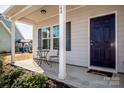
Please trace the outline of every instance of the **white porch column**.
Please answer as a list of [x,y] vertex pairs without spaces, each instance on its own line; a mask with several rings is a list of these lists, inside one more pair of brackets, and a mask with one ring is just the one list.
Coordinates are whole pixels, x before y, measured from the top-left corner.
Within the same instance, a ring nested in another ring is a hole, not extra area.
[[12,19],[11,30],[11,63],[14,64],[15,60],[15,23]]
[[33,36],[33,58],[37,57],[36,56],[36,52],[38,47],[38,30],[34,25],[33,28],[33,32],[32,30]]
[[60,79],[64,79],[66,76],[66,6],[64,5],[60,5],[59,8],[59,19],[60,33],[60,40],[59,45],[60,43],[59,50],[59,77]]

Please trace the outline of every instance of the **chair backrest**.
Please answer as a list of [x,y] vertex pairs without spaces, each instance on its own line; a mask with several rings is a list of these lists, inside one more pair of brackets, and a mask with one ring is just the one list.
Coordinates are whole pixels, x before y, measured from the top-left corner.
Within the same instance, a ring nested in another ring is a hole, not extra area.
[[37,57],[40,58],[42,57],[42,52],[43,51],[39,50],[37,52]]
[[49,50],[38,50],[37,52],[37,56],[38,58],[47,57],[47,56],[49,52]]
[[42,56],[44,57],[48,57],[47,56],[49,52],[49,50],[43,50],[42,52]]

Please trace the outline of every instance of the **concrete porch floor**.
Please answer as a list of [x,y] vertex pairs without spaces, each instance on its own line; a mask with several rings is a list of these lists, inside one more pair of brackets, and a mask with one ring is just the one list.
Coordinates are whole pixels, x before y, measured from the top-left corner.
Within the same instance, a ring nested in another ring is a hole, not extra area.
[[24,68],[30,70],[40,73],[44,73],[46,75],[51,78],[72,86],[74,87],[78,87],[82,88],[86,87],[87,88],[107,88],[114,87],[118,88],[120,87],[124,87],[124,74],[114,74],[112,78],[110,78],[103,76],[90,73],[87,73],[88,69],[89,68],[80,67],[78,66],[66,65],[67,73],[67,75],[65,79],[64,80],[58,79],[59,64],[57,63],[52,63],[52,67],[51,67],[48,65],[43,63],[41,66],[39,66],[32,60],[24,60],[26,61],[16,62],[15,65],[16,65]]

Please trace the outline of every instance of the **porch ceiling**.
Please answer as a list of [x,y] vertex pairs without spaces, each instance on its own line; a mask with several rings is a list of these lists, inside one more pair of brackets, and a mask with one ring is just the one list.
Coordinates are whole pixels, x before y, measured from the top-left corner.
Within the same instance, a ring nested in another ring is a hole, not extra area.
[[[10,8],[12,9],[10,9],[4,13],[6,16],[14,20],[30,24],[32,24],[32,25],[37,23],[42,22],[42,21],[52,17],[57,16],[59,12],[59,8],[58,5],[44,5],[46,6],[41,5],[37,5],[29,6],[24,5],[22,6],[14,6]],[[78,8],[82,7],[84,6],[76,5],[67,5],[67,12],[72,11]],[[41,11],[42,10],[46,10],[46,13],[45,14],[41,14],[40,10]]]
[[9,17],[13,15],[17,12],[24,8],[25,7],[27,6],[25,5],[15,5],[10,7],[9,6],[9,10],[8,8],[4,13],[7,17]]

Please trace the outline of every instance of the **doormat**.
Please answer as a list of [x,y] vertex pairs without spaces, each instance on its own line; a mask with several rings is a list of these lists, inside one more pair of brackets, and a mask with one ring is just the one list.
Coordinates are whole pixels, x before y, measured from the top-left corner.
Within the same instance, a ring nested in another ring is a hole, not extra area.
[[109,72],[107,72],[95,70],[93,70],[91,69],[86,72],[91,73],[104,76],[111,77],[112,77],[113,73]]

